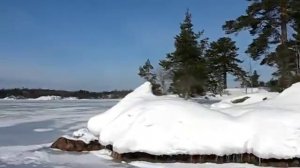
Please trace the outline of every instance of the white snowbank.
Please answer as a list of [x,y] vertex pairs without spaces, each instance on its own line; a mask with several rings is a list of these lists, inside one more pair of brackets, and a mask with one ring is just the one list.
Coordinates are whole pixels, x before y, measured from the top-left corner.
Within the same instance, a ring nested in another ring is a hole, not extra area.
[[145,83],[127,96],[116,105],[106,112],[93,117],[88,122],[88,128],[94,135],[99,136],[99,142],[104,145],[111,144],[116,152],[122,153],[133,152],[145,152],[156,155],[167,154],[213,154],[220,155],[238,153],[252,153],[262,158],[285,158],[300,157],[300,103],[296,100],[300,98],[300,83],[295,84],[278,96],[273,99],[264,101],[260,103],[247,105],[242,108],[226,108],[227,111],[208,109],[197,103],[183,100],[179,98],[162,96],[158,97],[151,94],[151,87],[150,83]]
[[[272,98],[278,95],[278,93],[274,92],[257,92],[259,93],[245,94],[238,96],[232,97],[234,96],[226,97],[224,99],[217,103],[212,104],[211,107],[213,109],[228,108],[234,106],[248,105],[251,104],[260,102],[271,99]],[[244,101],[239,103],[234,103],[235,100],[246,98],[246,97],[248,98]]]
[[59,100],[63,99],[59,96],[43,96],[33,99],[29,99],[32,100],[40,100],[44,101],[49,100]]
[[14,100],[18,99],[14,96],[11,96],[3,98],[3,100]]
[[78,98],[76,97],[67,97],[63,98],[63,100],[78,100]]
[[51,128],[37,128],[32,131],[39,132],[47,132],[55,130]]

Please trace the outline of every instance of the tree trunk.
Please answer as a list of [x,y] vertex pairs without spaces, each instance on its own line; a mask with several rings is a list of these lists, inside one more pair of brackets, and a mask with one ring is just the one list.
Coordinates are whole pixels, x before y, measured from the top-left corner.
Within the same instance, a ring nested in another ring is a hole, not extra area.
[[224,88],[222,89],[227,89],[227,74],[226,70],[224,70],[223,75],[223,84]]
[[284,88],[288,87],[291,83],[293,81],[291,81],[286,73],[288,72],[288,67],[287,69],[289,62],[289,56],[287,53],[288,48],[287,43],[288,39],[287,38],[287,24],[288,20],[287,9],[287,0],[280,0],[280,14],[281,40],[281,46],[282,46],[281,50],[282,50],[280,55],[278,56],[282,58],[280,59],[282,62],[281,69],[281,80],[280,80]]
[[189,91],[186,91],[184,94],[184,99],[187,100],[189,99]]
[[281,16],[280,14],[281,24],[281,43],[282,45],[286,45],[287,39],[287,19],[288,21],[287,14],[287,0],[280,0],[280,8]]

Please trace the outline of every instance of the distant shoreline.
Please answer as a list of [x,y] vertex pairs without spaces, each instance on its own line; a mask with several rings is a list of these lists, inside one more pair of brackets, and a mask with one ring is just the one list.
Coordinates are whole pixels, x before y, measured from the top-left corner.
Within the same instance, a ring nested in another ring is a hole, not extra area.
[[116,90],[112,91],[94,92],[87,91],[83,90],[73,91],[58,90],[44,89],[38,89],[16,88],[14,89],[1,89],[0,92],[0,99],[12,99],[10,100],[19,99],[46,99],[55,100],[72,98],[73,99],[119,99],[124,97],[133,90]]

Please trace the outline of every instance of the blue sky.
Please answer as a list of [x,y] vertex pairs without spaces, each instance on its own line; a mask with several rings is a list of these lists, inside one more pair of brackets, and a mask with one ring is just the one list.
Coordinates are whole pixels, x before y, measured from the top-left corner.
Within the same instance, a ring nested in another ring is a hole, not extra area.
[[[179,24],[183,19],[187,7],[191,11],[194,30],[199,31],[204,29],[206,37],[215,40],[225,35],[221,27],[226,20],[233,19],[244,13],[247,6],[247,0],[127,0],[0,0],[0,88],[10,88],[19,87],[75,90],[82,89],[93,91],[97,91],[117,89],[130,89],[134,88],[143,82],[137,74],[138,68],[149,58],[153,65],[157,65],[160,59],[164,58],[166,53],[174,51],[174,36],[179,33]],[[240,50],[241,59],[245,60],[245,65],[248,69],[249,59],[243,52],[251,40],[246,31],[238,36],[232,36]],[[257,69],[262,79],[266,80],[270,79],[271,70],[267,67],[259,66],[259,63],[252,62],[253,68]],[[229,84],[234,87],[236,84],[229,78]]]

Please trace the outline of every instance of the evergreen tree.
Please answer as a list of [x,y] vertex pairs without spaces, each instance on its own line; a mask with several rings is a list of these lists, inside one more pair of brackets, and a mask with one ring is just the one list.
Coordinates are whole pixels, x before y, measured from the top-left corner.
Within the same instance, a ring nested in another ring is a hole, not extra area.
[[[228,34],[239,32],[243,30],[249,30],[250,34],[255,37],[252,42],[249,46],[246,52],[255,60],[259,60],[264,55],[261,64],[266,64],[272,66],[276,66],[279,70],[273,74],[280,78],[279,82],[284,88],[290,85],[292,80],[292,76],[291,72],[294,71],[295,73],[295,63],[296,63],[294,55],[290,49],[290,43],[288,39],[288,27],[294,24],[294,20],[291,16],[289,12],[291,9],[291,2],[297,0],[249,0],[251,3],[246,10],[246,14],[239,17],[235,20],[226,21],[226,22],[223,28]],[[276,48],[275,52],[269,52],[267,51],[275,46]]]
[[170,71],[166,71],[166,70],[160,67],[161,68],[157,69],[156,74],[156,79],[157,83],[160,87],[161,93],[163,94],[167,94],[168,90],[168,88],[169,84],[172,79],[170,78],[172,77]]
[[261,76],[258,75],[256,70],[254,70],[253,74],[251,76],[251,86],[249,87],[259,87],[260,86],[259,77]]
[[223,76],[222,71],[219,70],[221,69],[213,69],[214,66],[215,68],[215,63],[214,65],[212,61],[211,63],[209,59],[207,62],[209,63],[207,65],[208,69],[208,75],[207,86],[207,90],[215,94],[218,94],[222,95],[224,89]]
[[236,46],[234,41],[227,37],[223,37],[214,42],[211,43],[207,53],[207,59],[209,72],[213,77],[210,82],[213,81],[218,84],[220,89],[217,90],[222,90],[227,88],[227,74],[229,73],[235,76],[240,79],[244,78],[246,77],[246,73],[238,64],[243,62],[241,60],[237,58],[238,54],[237,53],[238,49]]
[[144,65],[139,67],[139,71],[138,75],[143,78],[147,81],[148,81],[152,84],[154,84],[156,79],[156,75],[153,72],[153,66],[151,64],[149,59],[148,58]]
[[185,15],[185,19],[180,26],[180,34],[175,36],[175,51],[171,53],[167,54],[166,59],[161,61],[160,64],[165,70],[172,72],[172,76],[171,91],[187,99],[193,94],[203,92],[204,88],[205,81],[207,77],[206,69],[205,64],[204,55],[207,42],[207,39],[203,39],[199,40],[203,32],[199,33],[195,33],[193,30],[193,25],[191,19],[191,14],[188,10]]
[[298,0],[291,0],[291,8],[289,12],[294,21],[293,27],[295,31],[293,35],[294,39],[293,46],[292,48],[294,48],[296,59],[296,73],[298,76],[299,78],[300,72],[300,38],[300,1]]
[[149,81],[152,85],[152,91],[154,95],[162,95],[161,85],[159,84],[158,84],[157,80],[157,76],[153,71],[153,66],[151,64],[149,59],[148,58],[144,65],[139,67],[139,71],[138,75],[143,78],[147,81]]
[[297,46],[299,46],[300,44],[300,1],[298,0],[290,0],[291,2],[289,13],[293,19],[294,20],[294,24],[292,24],[293,28],[295,31],[293,35],[295,39],[296,43],[297,41]]

